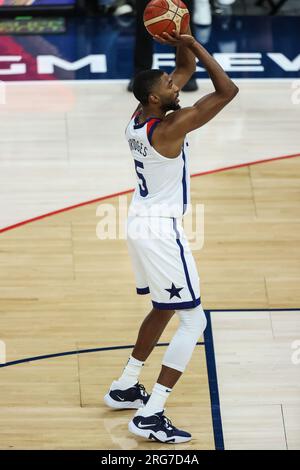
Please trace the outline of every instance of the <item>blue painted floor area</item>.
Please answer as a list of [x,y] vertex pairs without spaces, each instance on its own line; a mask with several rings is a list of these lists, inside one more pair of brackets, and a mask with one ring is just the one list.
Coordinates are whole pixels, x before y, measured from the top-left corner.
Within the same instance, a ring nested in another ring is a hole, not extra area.
[[[133,71],[133,61],[135,17],[98,17],[85,20],[67,19],[66,33],[60,34],[0,36],[0,80],[4,81],[101,79],[129,79]],[[299,32],[300,28],[300,17],[236,16],[216,16],[211,27],[195,27],[195,36],[210,52],[215,54],[225,70],[234,78],[300,78]],[[154,65],[169,71],[174,67],[174,60],[170,54],[174,52],[174,48],[155,43],[154,52]],[[198,78],[207,77],[207,73],[199,67],[197,73]]]

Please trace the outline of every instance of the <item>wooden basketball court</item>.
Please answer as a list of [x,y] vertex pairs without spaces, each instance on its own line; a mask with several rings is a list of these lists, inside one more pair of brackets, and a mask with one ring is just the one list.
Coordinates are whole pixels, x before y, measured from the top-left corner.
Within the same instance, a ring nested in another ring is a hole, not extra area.
[[[203,306],[211,320],[211,326],[197,347],[190,365],[167,403],[167,414],[175,423],[193,433],[193,440],[185,445],[177,445],[176,449],[215,449],[245,448],[300,449],[300,366],[292,362],[292,343],[300,338],[300,227],[299,156],[256,164],[246,165],[247,161],[297,152],[295,109],[286,104],[286,114],[276,118],[276,104],[266,112],[272,121],[272,130],[261,115],[264,98],[275,94],[275,85],[262,84],[257,90],[257,102],[253,103],[255,88],[245,83],[241,99],[215,122],[193,137],[193,173],[211,172],[192,178],[192,202],[204,204],[205,216],[204,247],[194,253],[200,273]],[[0,339],[6,343],[6,362],[0,369],[0,449],[169,449],[173,447],[142,441],[128,433],[127,424],[132,415],[131,411],[114,412],[104,407],[102,398],[113,379],[119,375],[131,351],[141,321],[151,308],[149,296],[137,296],[125,239],[99,240],[95,234],[99,216],[95,213],[100,204],[110,204],[118,214],[120,197],[110,197],[34,221],[3,232],[0,239]],[[119,119],[124,124],[133,106],[119,85],[93,85],[76,89],[75,117],[69,114],[69,167],[61,164],[51,168],[47,155],[44,166],[28,159],[33,141],[27,140],[23,152],[17,137],[15,147],[8,148],[7,136],[14,126],[13,110],[6,110],[6,134],[2,133],[0,148],[6,149],[2,163],[2,180],[16,171],[17,182],[12,179],[3,186],[6,196],[11,193],[11,205],[6,204],[3,213],[11,226],[15,195],[15,185],[20,182],[18,197],[22,213],[37,202],[36,215],[44,214],[42,200],[49,186],[31,194],[30,181],[21,181],[21,168],[26,176],[31,170],[41,182],[53,179],[53,195],[59,186],[68,185],[66,171],[97,171],[100,196],[131,188],[131,182],[120,172],[117,187],[114,179],[111,191],[107,191],[118,164],[128,152],[119,129]],[[175,317],[145,366],[141,381],[150,391],[158,374],[163,353],[177,326]],[[108,100],[108,120],[104,121],[102,109],[94,112],[95,127],[88,129],[85,96],[94,104],[101,86],[112,87]],[[226,166],[216,159],[210,167],[205,167],[211,154],[219,157],[225,130],[230,132],[224,150],[231,148],[239,167],[218,172],[213,171]],[[103,122],[107,122],[107,135],[118,140],[120,152],[111,143],[107,162],[103,145]],[[102,138],[100,161],[96,162],[95,133],[100,127]],[[83,181],[78,177],[70,191],[81,191],[81,202],[86,200]],[[282,105],[286,92],[285,85],[277,85],[277,99]],[[39,131],[41,149],[48,147],[43,132],[44,120]],[[80,167],[75,164],[80,152],[86,159]],[[126,101],[127,105],[118,115],[117,107]],[[53,116],[50,111],[46,118],[51,127]],[[60,199],[61,208],[71,205]],[[81,135],[74,135],[81,122]],[[128,157],[121,165],[131,165]],[[109,102],[119,103],[111,110]],[[55,141],[54,137],[49,145],[53,150]],[[26,162],[17,168],[23,156]],[[29,137],[35,133],[28,126]],[[253,150],[251,136],[256,136]],[[74,150],[77,141],[81,147]]]

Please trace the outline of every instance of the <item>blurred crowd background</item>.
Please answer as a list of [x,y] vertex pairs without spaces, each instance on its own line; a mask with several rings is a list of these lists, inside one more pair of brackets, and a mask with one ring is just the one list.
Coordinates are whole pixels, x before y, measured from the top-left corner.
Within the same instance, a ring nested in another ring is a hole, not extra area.
[[[196,25],[205,26],[210,25],[212,21],[212,15],[273,15],[277,14],[288,15],[300,15],[300,0],[193,0],[194,11],[192,20]],[[99,0],[103,12],[117,16],[135,13],[137,8],[137,2],[142,0]]]

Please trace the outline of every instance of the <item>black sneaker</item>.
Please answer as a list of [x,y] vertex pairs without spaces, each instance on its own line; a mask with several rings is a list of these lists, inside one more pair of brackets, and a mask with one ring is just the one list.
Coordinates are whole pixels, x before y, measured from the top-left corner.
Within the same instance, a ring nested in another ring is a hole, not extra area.
[[158,442],[174,444],[187,442],[192,438],[191,434],[181,430],[177,429],[165,415],[164,417],[164,411],[163,411],[147,417],[144,417],[140,415],[135,416],[129,424],[128,428],[130,432],[138,436],[146,438]]
[[118,409],[138,409],[145,406],[151,396],[146,392],[146,391],[144,386],[138,383],[125,390],[121,390],[118,386],[119,384],[116,380],[111,385],[109,393],[104,396],[104,401],[107,406],[111,408]]

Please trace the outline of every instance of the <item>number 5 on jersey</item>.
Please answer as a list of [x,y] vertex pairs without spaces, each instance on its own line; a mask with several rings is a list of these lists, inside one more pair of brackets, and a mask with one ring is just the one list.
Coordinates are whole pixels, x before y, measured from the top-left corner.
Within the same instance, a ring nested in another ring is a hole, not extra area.
[[139,187],[140,191],[140,195],[145,198],[148,194],[148,190],[145,178],[143,174],[139,171],[139,167],[143,169],[144,167],[143,163],[136,160],[134,160],[135,164],[135,168],[139,181],[140,179]]

